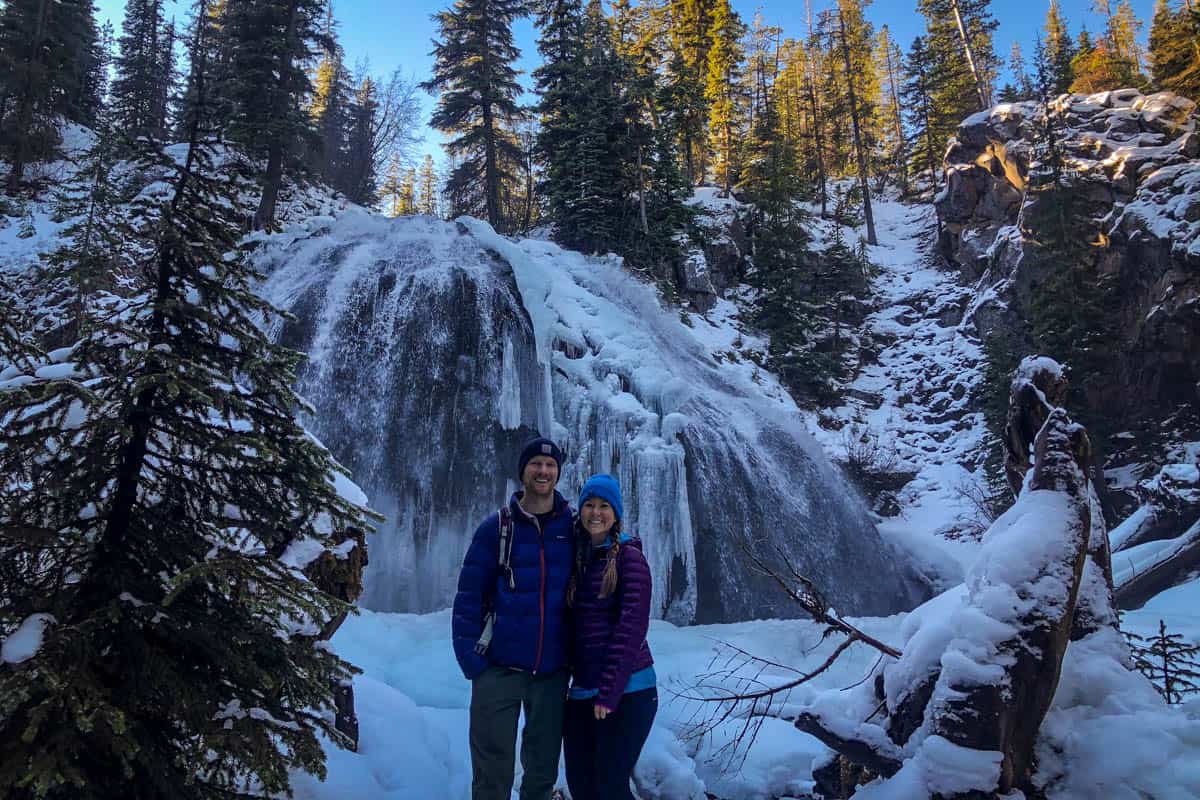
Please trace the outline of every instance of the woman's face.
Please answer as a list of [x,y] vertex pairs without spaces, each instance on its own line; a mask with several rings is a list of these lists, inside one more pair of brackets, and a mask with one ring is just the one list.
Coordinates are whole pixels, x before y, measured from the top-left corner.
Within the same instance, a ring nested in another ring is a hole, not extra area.
[[595,542],[601,541],[609,532],[615,523],[616,517],[612,506],[607,502],[598,498],[589,498],[583,505],[581,512],[581,517],[584,528]]

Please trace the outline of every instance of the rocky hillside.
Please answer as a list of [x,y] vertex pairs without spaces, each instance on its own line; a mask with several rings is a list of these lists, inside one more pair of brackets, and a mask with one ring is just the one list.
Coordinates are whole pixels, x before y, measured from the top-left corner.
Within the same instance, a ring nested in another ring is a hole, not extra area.
[[[1152,571],[1165,552],[1188,551],[1200,509],[1194,502],[1196,464],[1200,454],[1200,163],[1200,143],[1195,102],[1168,92],[1147,95],[1124,89],[1090,96],[1064,95],[1045,107],[1034,103],[1003,104],[964,120],[946,156],[946,185],[937,198],[940,252],[976,290],[964,321],[982,341],[990,374],[1003,376],[1018,357],[1033,353],[1048,354],[1067,363],[1079,414],[1092,431],[1109,490],[1105,505],[1111,523],[1128,517],[1140,533],[1128,530],[1114,536],[1116,548],[1157,543],[1152,556],[1128,560],[1127,579]],[[1126,598],[1134,603],[1188,575],[1197,552]]]
[[1200,222],[1200,138],[1193,101],[1165,92],[1145,97],[1132,89],[1084,97],[1065,94],[1046,108],[1028,103],[1000,105],[964,120],[947,154],[945,190],[937,197],[941,251],[979,291],[968,317],[982,339],[1007,336],[1014,351],[1039,351],[1055,340],[1053,321],[1042,319],[1047,301],[1073,297],[1060,284],[1071,283],[1074,297],[1092,303],[1095,316],[1070,331],[1088,339],[1087,365],[1067,361],[1077,385],[1086,387],[1085,411],[1090,418],[1107,420],[1110,465],[1140,457],[1163,458],[1165,446],[1194,432],[1200,370]]

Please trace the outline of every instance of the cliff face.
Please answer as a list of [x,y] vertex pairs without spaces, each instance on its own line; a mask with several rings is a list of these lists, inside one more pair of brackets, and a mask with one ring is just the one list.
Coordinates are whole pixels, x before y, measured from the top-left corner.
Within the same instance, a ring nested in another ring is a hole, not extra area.
[[1055,324],[1045,320],[1048,287],[1072,284],[1081,297],[1104,298],[1092,309],[1066,309],[1084,322],[1058,338],[1080,350],[1073,364],[1068,353],[1044,352],[1068,362],[1074,385],[1087,384],[1079,398],[1084,415],[1111,422],[1107,464],[1160,459],[1168,443],[1195,433],[1200,386],[1200,145],[1195,102],[1167,92],[1145,96],[1132,89],[1087,96],[1065,94],[1049,104],[1021,103],[1000,105],[964,120],[946,155],[947,185],[937,199],[940,250],[978,289],[967,319],[984,341],[1006,336],[1014,351],[1045,351]]

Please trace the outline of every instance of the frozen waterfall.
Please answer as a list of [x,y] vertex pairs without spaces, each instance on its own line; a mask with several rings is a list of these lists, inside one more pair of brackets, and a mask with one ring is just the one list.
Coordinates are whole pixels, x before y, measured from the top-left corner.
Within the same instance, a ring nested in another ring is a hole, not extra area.
[[741,557],[742,542],[781,551],[824,586],[841,611],[880,614],[915,605],[921,590],[804,429],[795,408],[718,365],[672,311],[661,308],[653,289],[629,275],[615,259],[585,257],[540,240],[508,240],[477,220],[445,222],[423,217],[391,219],[353,210],[265,240],[254,258],[267,276],[262,293],[297,318],[273,332],[281,341],[310,354],[299,387],[317,411],[307,423],[355,477],[387,520],[370,542],[364,606],[384,610],[425,611],[446,606],[452,598],[459,566],[474,527],[515,488],[515,457],[523,441],[539,431],[557,438],[567,455],[559,488],[571,499],[592,472],[612,472],[625,493],[626,529],[641,535],[654,577],[655,613],[678,623],[796,615],[786,598],[761,576],[751,575]]

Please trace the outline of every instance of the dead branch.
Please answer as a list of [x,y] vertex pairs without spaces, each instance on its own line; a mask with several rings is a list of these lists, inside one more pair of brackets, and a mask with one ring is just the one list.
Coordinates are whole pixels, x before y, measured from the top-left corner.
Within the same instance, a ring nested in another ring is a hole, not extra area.
[[829,730],[816,715],[806,712],[799,714],[794,723],[796,728],[813,736],[839,754],[853,762],[859,764],[884,777],[890,777],[899,771],[903,761],[880,753],[874,745],[864,741],[839,735]]

